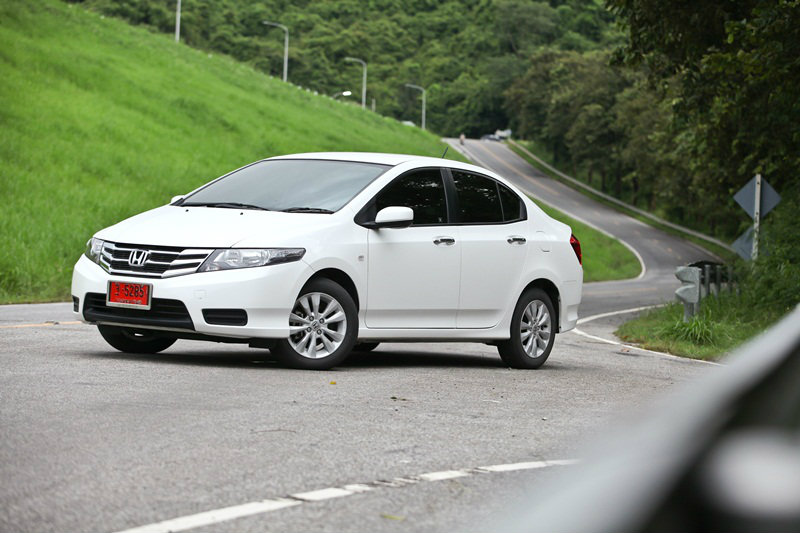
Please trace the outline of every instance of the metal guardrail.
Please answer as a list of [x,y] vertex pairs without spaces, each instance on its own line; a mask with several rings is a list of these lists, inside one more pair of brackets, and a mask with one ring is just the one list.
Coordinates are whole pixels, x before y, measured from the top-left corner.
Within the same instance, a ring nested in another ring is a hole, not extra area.
[[507,139],[509,143],[526,153],[530,157],[549,171],[569,182],[575,186],[583,189],[607,201],[645,217],[657,223],[683,233],[706,241],[714,244],[732,252],[736,251],[732,247],[732,246],[720,240],[684,226],[670,222],[662,218],[631,205],[592,187],[562,172],[535,155],[523,146],[511,139]]
[[732,267],[709,261],[699,261],[686,266],[677,267],[675,275],[683,284],[675,292],[676,298],[684,304],[684,322],[688,322],[690,318],[694,316],[699,312],[702,300],[710,296],[717,296],[722,290],[733,291],[734,287],[734,272]]
[[529,496],[529,502],[503,517],[497,530],[507,532],[576,532],[741,531],[800,531],[800,305],[782,321],[732,354],[722,367],[672,393],[638,423],[591,446],[585,460],[548,485],[538,487]]

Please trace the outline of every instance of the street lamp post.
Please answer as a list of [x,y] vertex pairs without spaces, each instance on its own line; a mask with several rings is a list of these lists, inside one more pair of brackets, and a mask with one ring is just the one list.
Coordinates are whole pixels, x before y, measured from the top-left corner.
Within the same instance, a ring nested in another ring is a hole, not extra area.
[[288,75],[288,58],[289,36],[289,31],[287,27],[281,24],[264,20],[266,21],[262,21],[263,24],[280,28],[284,31],[284,48],[283,71],[283,81],[287,83]]
[[407,83],[405,86],[414,89],[421,91],[422,95],[422,109],[421,126],[424,131],[426,128],[426,91],[423,87],[416,85]]
[[180,41],[180,29],[181,7],[181,0],[177,0],[176,14],[175,31],[175,41],[178,42]]
[[361,64],[363,68],[362,87],[362,109],[366,109],[366,94],[367,72],[367,63],[361,59],[350,57],[345,57],[345,61],[353,62],[357,62]]

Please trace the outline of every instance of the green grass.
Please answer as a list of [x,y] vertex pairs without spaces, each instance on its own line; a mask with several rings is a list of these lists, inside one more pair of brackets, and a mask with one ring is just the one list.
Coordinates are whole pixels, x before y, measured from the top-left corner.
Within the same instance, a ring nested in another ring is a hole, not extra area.
[[616,239],[610,237],[566,215],[554,208],[534,200],[548,215],[570,226],[573,233],[581,243],[584,273],[584,282],[624,279],[635,277],[641,272],[641,265],[633,253]]
[[[176,43],[170,38],[54,0],[0,2],[0,188],[4,206],[0,222],[0,303],[68,300],[72,266],[83,251],[86,240],[97,230],[134,214],[162,204],[234,168],[275,154],[333,150],[394,152],[441,156],[445,146],[436,136],[364,110],[323,97],[273,79],[227,57],[208,54]],[[452,149],[447,157],[464,159]]]
[[767,313],[750,313],[751,306],[744,306],[736,295],[723,294],[718,297],[703,300],[700,313],[688,322],[683,322],[683,305],[676,302],[646,312],[634,319],[625,323],[616,331],[616,335],[626,341],[636,343],[645,348],[696,359],[715,360],[725,355],[747,340],[769,327],[778,317]]

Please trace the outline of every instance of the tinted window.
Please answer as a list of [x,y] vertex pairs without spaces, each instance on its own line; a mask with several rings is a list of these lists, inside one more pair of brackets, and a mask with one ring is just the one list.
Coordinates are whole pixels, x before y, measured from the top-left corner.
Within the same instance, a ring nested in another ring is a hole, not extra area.
[[413,225],[447,224],[447,210],[444,186],[440,169],[425,169],[406,174],[393,182],[380,192],[375,201],[375,213],[388,206],[402,206],[411,208],[414,212],[414,220]]
[[491,223],[503,221],[503,214],[497,184],[494,180],[481,176],[457,170],[452,170],[452,174],[458,196],[460,223]]
[[251,204],[273,210],[279,210],[300,207],[316,208],[336,211],[348,202],[367,185],[390,167],[383,165],[344,161],[308,160],[269,160],[256,163],[239,170],[215,182],[186,198],[182,205],[191,205],[195,203],[240,203]]
[[521,218],[521,207],[522,203],[520,198],[508,188],[498,182],[497,186],[498,186],[503,212],[503,217],[505,222],[520,220]]

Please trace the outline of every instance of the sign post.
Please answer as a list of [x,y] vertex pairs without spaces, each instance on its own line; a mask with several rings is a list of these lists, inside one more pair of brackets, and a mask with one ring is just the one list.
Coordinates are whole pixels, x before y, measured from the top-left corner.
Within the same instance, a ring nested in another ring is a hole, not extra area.
[[[745,260],[756,259],[758,255],[760,220],[780,202],[781,197],[759,173],[734,195],[734,199],[748,214],[754,221],[753,227],[747,230],[734,244],[734,248]],[[752,237],[752,247],[749,241]]]

